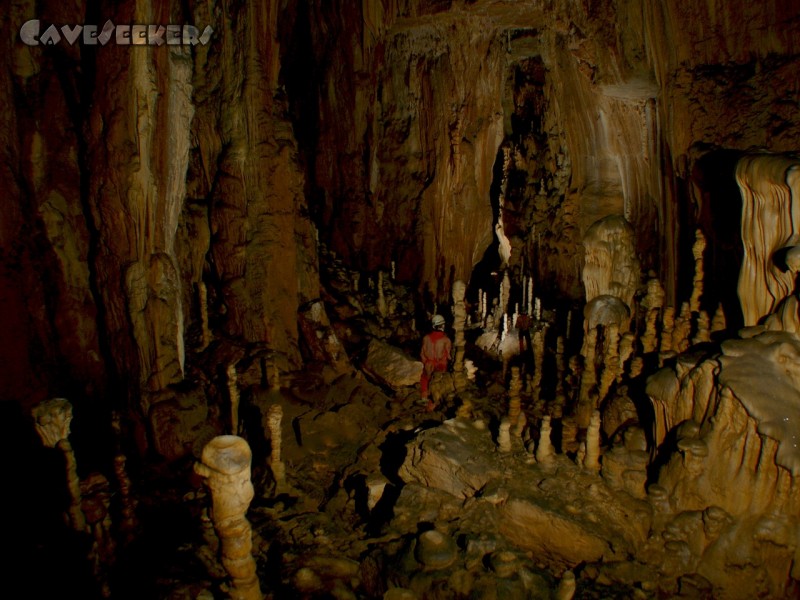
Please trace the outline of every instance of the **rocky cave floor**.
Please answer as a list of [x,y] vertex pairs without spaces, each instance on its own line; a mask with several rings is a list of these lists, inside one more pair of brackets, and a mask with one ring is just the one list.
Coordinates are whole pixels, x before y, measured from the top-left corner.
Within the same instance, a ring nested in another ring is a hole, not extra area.
[[[598,475],[581,471],[571,456],[559,455],[550,467],[538,466],[516,437],[512,453],[498,453],[495,442],[499,420],[508,410],[501,363],[488,363],[494,370],[459,394],[443,398],[434,412],[428,414],[414,386],[398,394],[371,384],[358,370],[327,383],[321,372],[287,375],[280,391],[255,387],[242,397],[242,436],[249,440],[253,453],[254,496],[248,515],[253,529],[255,553],[262,590],[270,598],[558,598],[559,579],[570,566],[563,563],[565,547],[591,544],[605,537],[613,547],[622,534],[609,524],[628,519],[634,528],[643,503],[609,489]],[[192,473],[193,457],[179,463],[147,466],[142,480],[134,482],[139,529],[129,543],[116,545],[113,564],[99,564],[98,572],[112,598],[210,599],[226,597],[225,574],[213,546],[217,543],[205,509],[211,504],[200,478]],[[576,598],[710,597],[702,584],[685,577],[667,590],[657,587],[657,572],[635,572],[648,566],[621,561],[614,563],[615,577],[605,577],[602,565],[581,563],[574,567]],[[473,464],[478,488],[454,494],[400,477],[410,441],[431,434],[430,445],[455,460]],[[544,528],[560,551],[533,550],[524,538],[526,525],[514,534],[515,523],[502,523],[496,508],[508,500],[510,494],[577,520],[583,525]],[[286,483],[277,487],[268,467],[269,441],[265,433],[268,406],[279,402],[284,410],[282,455],[286,468]],[[65,581],[97,590],[86,565],[80,565],[81,548],[64,540],[60,550],[50,543],[51,560],[60,563]],[[434,548],[418,546],[419,534],[432,529],[442,534]],[[545,404],[534,407],[523,392],[523,406],[531,423],[537,423]],[[465,399],[472,403],[471,419],[453,418]],[[448,440],[449,433],[461,428],[469,435]],[[634,571],[620,578],[619,569]],[[513,544],[522,535],[522,546]]]

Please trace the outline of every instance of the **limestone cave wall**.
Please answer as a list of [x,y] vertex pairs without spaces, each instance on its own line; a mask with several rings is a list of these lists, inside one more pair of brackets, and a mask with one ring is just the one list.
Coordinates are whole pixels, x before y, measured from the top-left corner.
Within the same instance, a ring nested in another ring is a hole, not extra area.
[[[745,150],[793,151],[798,141],[798,17],[791,1],[707,3],[566,0],[542,2],[456,1],[269,2],[255,6],[234,2],[11,2],[3,49],[8,64],[0,76],[3,143],[0,296],[3,370],[0,395],[27,404],[55,395],[75,395],[106,405],[129,404],[145,417],[161,392],[178,384],[213,390],[219,383],[219,368],[253,347],[275,356],[285,369],[301,368],[297,310],[319,296],[318,241],[350,268],[371,272],[396,266],[398,281],[414,286],[425,309],[448,297],[453,280],[469,281],[481,261],[512,270],[514,286],[525,273],[534,277],[537,295],[563,302],[582,299],[583,234],[602,216],[623,215],[634,227],[640,264],[663,280],[670,305],[691,286],[691,241],[698,225],[709,239],[707,305],[730,301],[731,278],[741,264],[740,236],[735,226],[741,200],[732,178],[735,161]],[[209,46],[149,48],[73,45],[26,47],[18,39],[18,25],[33,17],[55,23],[191,22],[215,28]]]

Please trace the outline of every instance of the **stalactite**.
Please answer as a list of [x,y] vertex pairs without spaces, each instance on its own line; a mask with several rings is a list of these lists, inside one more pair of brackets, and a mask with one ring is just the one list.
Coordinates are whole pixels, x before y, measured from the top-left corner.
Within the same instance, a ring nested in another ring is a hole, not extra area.
[[205,479],[211,491],[213,506],[212,515],[213,523],[221,542],[222,562],[231,580],[229,595],[237,600],[263,600],[256,568],[256,563],[252,554],[252,529],[245,515],[255,493],[251,479],[251,450],[246,441],[238,436],[227,435],[215,437],[202,449],[202,463],[195,463],[195,471]]

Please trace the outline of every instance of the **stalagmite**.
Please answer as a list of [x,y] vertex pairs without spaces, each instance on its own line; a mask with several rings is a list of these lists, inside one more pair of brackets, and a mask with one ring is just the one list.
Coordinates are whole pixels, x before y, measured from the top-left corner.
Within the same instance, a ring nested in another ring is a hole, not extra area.
[[710,330],[711,334],[718,332],[724,331],[727,327],[726,319],[723,307],[721,303],[720,303],[717,308],[712,319]]
[[463,390],[467,385],[467,375],[464,367],[465,345],[465,332],[467,316],[465,300],[466,286],[464,282],[459,280],[454,283],[452,290],[454,321],[453,319],[454,337],[453,343],[454,361],[453,366],[455,386],[457,390]]
[[558,407],[559,417],[566,401],[566,397],[564,387],[564,382],[566,374],[566,363],[564,355],[565,340],[563,336],[558,336],[556,343],[556,378],[555,401],[555,406]]
[[625,365],[634,352],[634,346],[636,338],[632,332],[626,332],[621,338],[619,348],[619,365],[617,378],[617,382],[621,382],[623,376],[625,372]]
[[534,407],[538,410],[541,400],[541,389],[545,347],[544,349],[545,341],[546,328],[538,327],[534,333],[533,338],[534,371],[531,383]]
[[554,597],[554,600],[572,600],[576,590],[576,581],[574,573],[569,570],[564,572],[559,582],[559,584]]
[[536,449],[536,456],[537,462],[543,465],[552,464],[555,451],[551,439],[552,430],[551,427],[551,420],[550,416],[543,416],[542,425],[540,431],[540,438],[539,443]]
[[708,314],[705,310],[698,312],[697,323],[697,329],[695,337],[692,339],[692,343],[696,344],[710,341],[709,318]]
[[695,261],[695,271],[693,281],[693,289],[689,303],[691,313],[697,313],[700,309],[700,300],[703,293],[704,268],[703,255],[706,245],[706,241],[702,231],[698,228],[696,231],[696,240],[693,246],[692,250]]
[[520,375],[520,369],[517,365],[511,368],[511,376],[509,384],[508,395],[509,402],[508,409],[508,418],[512,427],[516,427],[521,413],[521,395],[522,383]]
[[87,530],[86,520],[81,507],[81,500],[80,481],[78,476],[75,455],[69,439],[71,421],[73,416],[71,403],[66,398],[54,398],[42,402],[32,408],[35,428],[45,446],[52,448],[58,448],[63,454],[65,458],[67,484],[70,497],[70,505],[68,512],[70,524],[74,530],[82,532]]
[[583,464],[584,468],[593,472],[599,471],[600,467],[599,461],[600,453],[600,429],[601,423],[599,410],[593,410],[586,436],[586,453]]
[[533,293],[534,289],[533,284],[533,277],[529,276],[527,280],[527,286],[528,290],[527,297],[527,314],[529,315],[533,314],[532,306],[533,298]]
[[387,304],[385,299],[384,290],[384,282],[383,271],[378,271],[378,275],[377,292],[378,293],[377,304],[378,312],[382,318],[386,318],[388,315],[388,311]]
[[597,400],[598,404],[604,400],[608,393],[612,383],[616,380],[620,365],[619,346],[619,329],[616,324],[612,324],[605,328],[605,340],[603,361],[603,365],[598,388],[598,396]]
[[498,436],[497,438],[498,450],[505,453],[511,452],[512,449],[510,431],[511,423],[507,417],[503,417],[499,425]]
[[230,404],[231,431],[233,435],[238,434],[239,428],[239,405],[240,397],[238,387],[238,377],[235,364],[231,362],[228,366],[226,371],[228,392]]
[[645,331],[641,338],[642,344],[642,351],[646,354],[655,350],[657,345],[657,335],[656,328],[659,311],[663,307],[665,296],[664,290],[659,280],[655,278],[651,278],[648,282],[646,295],[642,302],[642,306],[647,310],[646,319]]
[[666,306],[662,316],[662,327],[660,344],[659,349],[660,354],[672,351],[673,347],[673,335],[675,323],[675,309],[671,306]]
[[212,519],[221,543],[222,563],[231,579],[229,594],[233,600],[263,600],[252,551],[252,530],[245,514],[254,495],[254,489],[251,480],[251,450],[246,441],[238,436],[225,435],[214,438],[202,450],[202,463],[196,463],[194,468],[197,473],[205,478],[212,494]]
[[277,404],[272,404],[269,409],[267,420],[270,437],[271,448],[270,465],[278,490],[282,487],[285,482],[285,465],[281,459],[282,433],[282,421],[283,413],[281,405]]
[[117,442],[118,449],[114,459],[114,470],[119,488],[119,495],[121,508],[120,510],[122,518],[119,529],[126,537],[126,543],[132,540],[133,533],[137,526],[136,513],[136,503],[131,494],[131,481],[128,475],[125,467],[127,458],[120,448],[122,437],[120,415],[116,411],[112,415],[112,426]]
[[591,412],[596,406],[596,392],[595,387],[597,383],[597,379],[595,361],[595,356],[597,341],[597,328],[591,328],[586,334],[586,338],[584,346],[585,350],[583,372],[581,377],[577,411],[576,415],[579,427],[583,428],[588,426]]
[[204,282],[200,281],[198,284],[198,301],[201,319],[201,346],[199,350],[203,350],[208,347],[211,341],[211,333],[209,327],[208,307],[207,288]]
[[579,447],[578,438],[578,427],[575,418],[567,416],[563,418],[561,422],[562,429],[561,440],[561,452],[564,454],[577,452]]
[[507,271],[506,271],[501,282],[499,292],[499,308],[500,314],[504,315],[507,313],[510,294],[510,281],[509,276]]
[[633,379],[639,376],[642,372],[644,365],[644,360],[640,357],[635,357],[631,362],[629,373],[629,378]]
[[675,321],[675,326],[672,333],[672,349],[679,353],[684,352],[689,346],[689,337],[691,330],[691,315],[689,303],[684,302],[681,307],[681,311],[679,316]]

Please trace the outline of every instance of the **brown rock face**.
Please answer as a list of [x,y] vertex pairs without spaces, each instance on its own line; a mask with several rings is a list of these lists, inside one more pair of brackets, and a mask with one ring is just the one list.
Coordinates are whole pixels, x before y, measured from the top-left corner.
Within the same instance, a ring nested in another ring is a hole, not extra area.
[[[106,5],[15,2],[8,13],[13,32],[1,44],[9,66],[0,76],[4,144],[0,178],[6,197],[0,229],[0,356],[7,367],[0,381],[3,396],[30,403],[55,395],[124,399],[146,418],[142,397],[199,376],[206,346],[217,341],[273,352],[283,369],[299,367],[297,308],[319,297],[317,242],[322,241],[350,268],[375,271],[396,263],[397,281],[415,286],[426,309],[448,297],[453,281],[464,280],[472,292],[485,283],[470,281],[483,258],[486,273],[508,266],[514,296],[522,275],[532,275],[538,298],[575,301],[583,297],[581,240],[592,222],[622,214],[636,233],[633,246],[643,272],[652,270],[664,281],[667,307],[691,284],[694,263],[688,252],[698,225],[708,238],[704,311],[722,302],[735,327],[730,280],[741,268],[740,194],[732,169],[745,150],[795,151],[800,135],[796,112],[800,28],[791,2],[695,4],[668,2],[651,7],[634,0],[587,2],[347,2],[339,7],[290,1],[246,7],[226,0],[186,3],[131,1]],[[68,45],[28,47],[18,39],[18,26],[32,18],[54,23],[190,22],[215,29],[209,45],[145,47]]]

